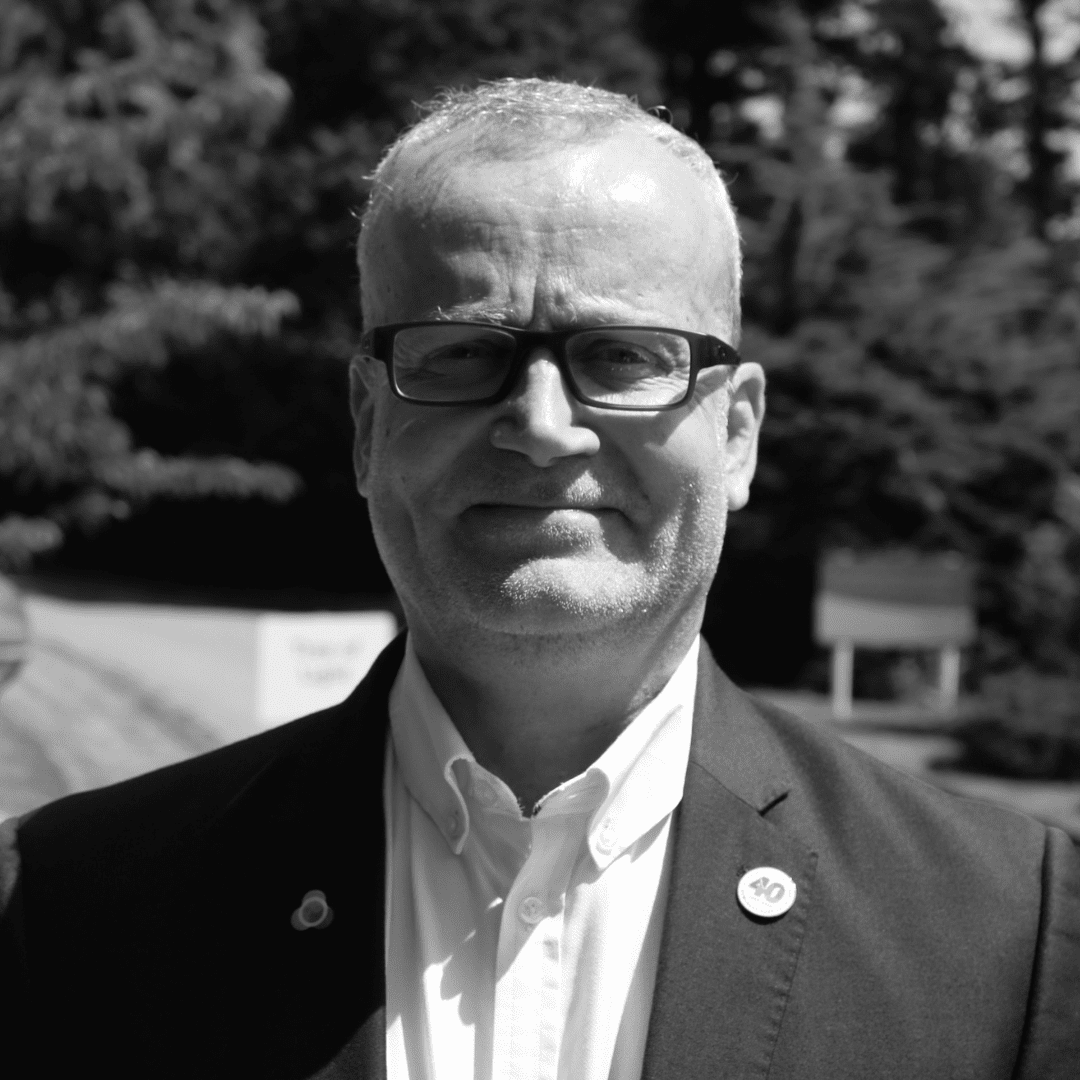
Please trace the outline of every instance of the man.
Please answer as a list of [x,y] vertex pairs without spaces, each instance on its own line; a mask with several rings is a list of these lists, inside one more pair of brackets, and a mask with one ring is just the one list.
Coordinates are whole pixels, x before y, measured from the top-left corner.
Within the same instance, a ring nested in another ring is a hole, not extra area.
[[526,79],[447,96],[381,163],[359,241],[365,345],[352,373],[357,478],[409,627],[344,704],[204,757],[115,787],[62,800],[7,826],[3,966],[5,1045],[28,1075],[186,1076],[459,1078],[920,1077],[1074,1077],[1080,1057],[1080,866],[1068,838],[1022,817],[944,795],[737,691],[697,637],[728,513],[747,501],[765,396],[762,370],[738,359],[738,237],[725,189],[699,148],[625,99],[599,91]]

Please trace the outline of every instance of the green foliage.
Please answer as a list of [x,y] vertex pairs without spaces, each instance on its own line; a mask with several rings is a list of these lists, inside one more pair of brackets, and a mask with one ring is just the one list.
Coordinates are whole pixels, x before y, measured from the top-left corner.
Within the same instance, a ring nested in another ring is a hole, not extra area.
[[731,667],[747,681],[774,681],[776,657],[760,646],[796,618],[800,629],[781,645],[781,679],[809,678],[813,668],[808,615],[814,568],[822,552],[834,547],[904,547],[960,550],[978,564],[980,635],[972,677],[1019,664],[1080,674],[1080,547],[1075,495],[1080,467],[1080,275],[1076,242],[1040,240],[1025,206],[1027,191],[998,166],[990,149],[1004,119],[995,112],[981,129],[970,104],[997,75],[955,41],[931,0],[842,5],[746,4],[741,34],[694,44],[709,79],[683,78],[682,91],[706,96],[684,112],[708,119],[709,149],[731,178],[742,217],[746,254],[744,356],[763,362],[769,375],[769,400],[759,469],[749,509],[732,518],[717,596],[711,600],[707,627]]
[[1028,780],[1073,781],[1080,779],[1080,680],[1075,677],[1050,676],[1027,669],[1019,669],[1005,674],[988,676],[983,683],[980,696],[970,704],[968,718],[956,724],[949,732],[961,743],[958,756],[935,763],[938,768],[961,770]]
[[0,522],[0,555],[10,566],[26,565],[31,556],[59,545],[65,528],[96,529],[111,519],[128,517],[133,507],[161,494],[184,498],[215,496],[244,498],[254,493],[280,502],[293,496],[298,486],[296,474],[280,465],[258,465],[236,458],[162,457],[149,447],[135,450],[127,427],[113,415],[105,388],[128,365],[163,367],[174,349],[201,347],[218,335],[270,335],[296,306],[289,293],[268,294],[263,290],[165,282],[151,290],[117,286],[110,290],[106,312],[0,346],[0,414],[4,421],[4,437],[0,445],[0,470],[12,503],[37,515],[10,514]]
[[786,336],[751,330],[745,351],[764,360],[770,375],[770,406],[755,500],[747,522],[734,521],[733,543],[748,526],[757,545],[864,546],[903,546],[964,551],[981,569],[981,612],[984,622],[981,663],[993,667],[1023,658],[1059,670],[1074,670],[1080,641],[1075,534],[1060,516],[1061,493],[1074,483],[1080,425],[1080,373],[1074,344],[1080,337],[1075,264],[1062,263],[1042,245],[1030,239],[958,259],[940,247],[912,240],[891,243],[881,236],[855,282],[839,275],[825,307],[845,292],[851,308],[843,318],[827,311],[803,318]]
[[65,26],[49,8],[17,2],[0,12],[0,38],[4,43],[0,81],[0,400],[0,494],[7,513],[0,521],[0,565],[25,566],[33,555],[56,548],[70,530],[93,531],[157,496],[288,499],[299,488],[299,476],[281,465],[258,464],[225,455],[210,459],[160,456],[150,447],[135,448],[128,427],[112,412],[109,386],[132,365],[163,369],[177,351],[212,348],[226,338],[271,337],[297,306],[292,294],[233,282],[237,258],[259,229],[242,194],[259,174],[259,154],[289,101],[288,85],[261,62],[259,25],[238,5],[161,4],[156,12],[136,2],[85,8]]

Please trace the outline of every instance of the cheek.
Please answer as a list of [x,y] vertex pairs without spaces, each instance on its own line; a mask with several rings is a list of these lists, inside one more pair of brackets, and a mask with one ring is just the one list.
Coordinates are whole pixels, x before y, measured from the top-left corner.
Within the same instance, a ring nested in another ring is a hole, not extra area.
[[400,514],[406,506],[413,511],[413,516],[433,509],[448,486],[448,475],[461,451],[462,435],[438,413],[418,410],[395,401],[377,418],[371,465],[371,487],[384,510]]
[[373,419],[368,477],[368,502],[373,524],[377,529],[392,526],[392,522],[400,516],[403,503],[409,501],[410,480],[418,478],[417,462],[412,459],[416,456],[409,434],[410,426],[406,418],[401,417],[394,401],[390,401],[377,410]]
[[726,499],[722,476],[723,456],[721,443],[710,426],[694,432],[681,432],[656,450],[647,471],[650,501],[655,509],[658,526],[654,542],[671,557],[694,564],[715,562],[724,534],[726,518]]
[[645,448],[638,470],[648,486],[651,502],[664,509],[664,516],[682,516],[712,513],[723,497],[723,442],[717,435],[714,425],[708,423],[692,424],[688,417],[683,426],[673,431],[663,443]]
[[374,536],[384,564],[396,588],[408,593],[425,551],[430,549],[430,515],[426,512],[437,484],[430,453],[425,452],[430,441],[417,437],[416,425],[390,408],[377,417],[373,433],[371,460],[368,475],[368,511]]

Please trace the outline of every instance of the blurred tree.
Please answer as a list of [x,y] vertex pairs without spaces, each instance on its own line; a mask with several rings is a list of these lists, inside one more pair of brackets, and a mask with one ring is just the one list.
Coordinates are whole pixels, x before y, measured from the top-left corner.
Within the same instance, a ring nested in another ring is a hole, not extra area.
[[[1080,178],[1069,176],[1064,167],[1069,160],[1072,138],[1080,127],[1080,102],[1075,98],[1080,79],[1080,4],[1053,4],[1048,0],[1016,0],[1016,21],[1028,42],[1029,60],[1016,71],[1005,71],[1005,76],[1019,77],[1027,91],[1016,97],[1014,105],[1020,112],[1018,120],[1024,133],[1023,143],[1026,156],[1026,175],[1019,186],[1030,210],[1033,230],[1038,237],[1047,239],[1056,221],[1070,218],[1074,200],[1080,187]],[[1065,49],[1053,47],[1064,42]]]
[[864,171],[883,171],[890,176],[893,200],[906,209],[905,224],[930,238],[960,246],[1001,234],[1004,207],[993,193],[996,177],[972,144],[989,133],[972,129],[973,98],[985,93],[985,65],[959,42],[940,6],[933,0],[895,0],[886,4],[866,5],[858,16],[826,23],[821,39],[826,52],[842,64],[852,80],[848,90],[862,98],[865,120],[851,130],[845,158]]
[[440,86],[506,74],[548,74],[606,83],[658,101],[655,60],[632,34],[632,2],[609,0],[583,5],[561,0],[404,0],[45,0],[0,7],[0,517],[0,563],[14,567],[51,550],[65,564],[207,582],[294,584],[382,591],[388,588],[351,477],[345,370],[359,333],[354,256],[355,212],[382,147]]
[[[950,548],[966,553],[981,566],[980,615],[983,626],[974,674],[1023,662],[1074,673],[1080,661],[1080,550],[1063,506],[1076,504],[1074,477],[1080,468],[1073,432],[1080,426],[1077,245],[1043,243],[993,145],[1008,131],[1019,137],[1027,112],[993,107],[1002,73],[963,47],[933,0],[828,3],[763,0],[721,7],[683,3],[645,5],[644,22],[665,51],[675,118],[697,131],[728,176],[740,211],[746,251],[744,356],[764,362],[771,382],[760,466],[749,508],[732,518],[721,571],[707,611],[706,633],[734,677],[749,682],[789,682],[826,674],[809,638],[815,564],[822,551],[835,546]],[[1055,172],[1057,207],[1068,205],[1067,178]]]
[[139,3],[73,6],[13,3],[0,10],[0,385],[0,565],[24,567],[32,556],[58,547],[67,531],[93,532],[156,496],[288,499],[300,487],[294,471],[229,455],[161,457],[150,445],[138,448],[111,406],[108,386],[130,367],[163,368],[175,350],[212,347],[224,338],[269,337],[297,307],[292,294],[238,284],[234,271],[245,233],[257,230],[242,194],[258,172],[258,155],[289,100],[288,86],[262,64],[259,26],[238,4],[163,4],[156,17]]

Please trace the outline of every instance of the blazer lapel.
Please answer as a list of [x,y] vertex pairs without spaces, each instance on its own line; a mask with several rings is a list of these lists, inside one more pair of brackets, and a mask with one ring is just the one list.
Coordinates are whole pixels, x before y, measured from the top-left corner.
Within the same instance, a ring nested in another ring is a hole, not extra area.
[[[339,777],[334,785],[342,821],[365,821],[366,842],[356,845],[356,857],[369,866],[358,893],[372,940],[365,973],[356,972],[354,983],[366,1002],[355,1018],[360,1022],[330,1060],[309,1080],[386,1080],[386,1052],[384,926],[385,824],[383,809],[383,770],[386,737],[389,727],[388,698],[404,652],[404,635],[400,635],[379,657],[368,676],[344,705],[350,713],[349,745],[337,747],[338,759],[327,771],[332,775],[344,765],[355,773]],[[346,834],[355,839],[351,828]],[[333,854],[340,859],[340,849]]]
[[[769,811],[784,800],[791,786],[784,754],[755,712],[752,701],[730,684],[704,648],[699,672],[692,747],[683,800],[676,816],[671,880],[642,1080],[766,1077],[784,1013],[810,911],[817,856],[769,821]],[[747,913],[739,904],[736,891],[741,875],[758,867],[774,867],[787,873],[797,883],[796,903],[781,917],[767,921]]]

